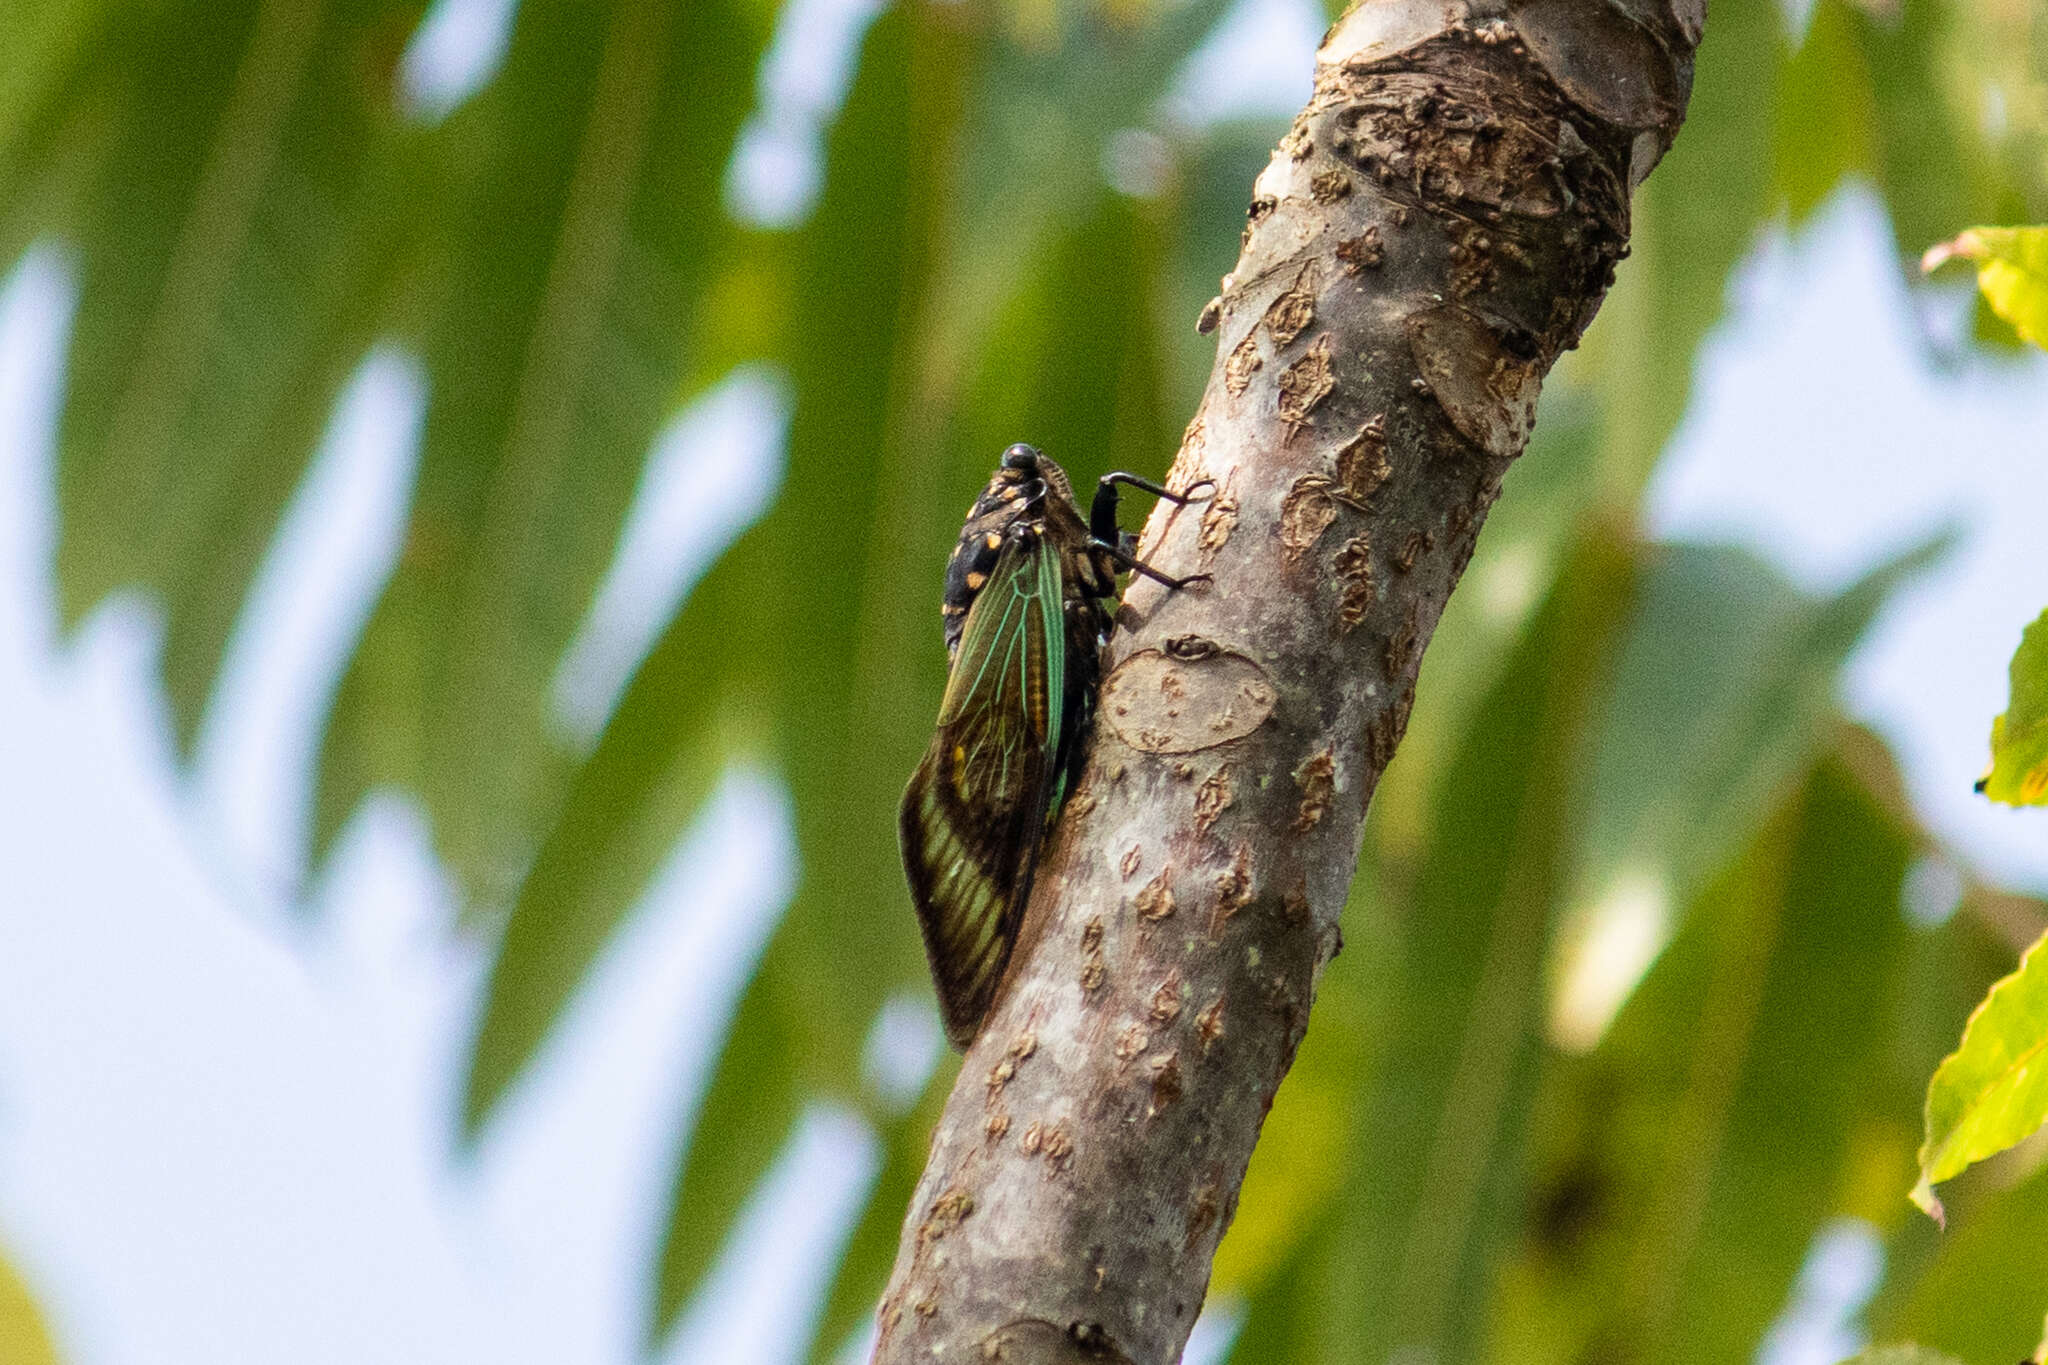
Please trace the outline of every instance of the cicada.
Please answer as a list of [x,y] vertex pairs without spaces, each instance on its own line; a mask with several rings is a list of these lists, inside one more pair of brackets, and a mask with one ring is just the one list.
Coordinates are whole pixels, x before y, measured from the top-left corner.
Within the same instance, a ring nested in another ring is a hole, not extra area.
[[1103,650],[1116,609],[1119,571],[1134,571],[1177,589],[1197,580],[1165,576],[1135,558],[1135,539],[1118,526],[1119,487],[1129,485],[1179,504],[1197,500],[1124,472],[1101,479],[1085,522],[1062,467],[1030,445],[1013,445],[971,510],[947,571],[941,615],[950,669],[933,741],[909,782],[898,818],[902,853],[948,1037],[962,1051],[971,1043],[994,997],[1018,934],[1041,843],[1076,775],[1093,718]]

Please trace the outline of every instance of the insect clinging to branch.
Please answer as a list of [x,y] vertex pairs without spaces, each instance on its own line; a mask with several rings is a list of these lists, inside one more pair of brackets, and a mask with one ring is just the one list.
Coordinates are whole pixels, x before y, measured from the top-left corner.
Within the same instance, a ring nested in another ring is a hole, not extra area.
[[1085,522],[1063,469],[1033,446],[1012,445],[970,512],[948,567],[942,613],[950,669],[934,738],[908,785],[898,819],[902,853],[948,1036],[963,1051],[972,1041],[994,997],[1018,934],[1040,846],[1075,778],[1093,719],[1102,653],[1116,609],[1118,573],[1127,569],[1178,589],[1208,576],[1175,579],[1136,559],[1135,538],[1117,525],[1119,487],[1129,485],[1181,505],[1200,500],[1193,489],[1182,495],[1134,475],[1114,472],[1100,480]]

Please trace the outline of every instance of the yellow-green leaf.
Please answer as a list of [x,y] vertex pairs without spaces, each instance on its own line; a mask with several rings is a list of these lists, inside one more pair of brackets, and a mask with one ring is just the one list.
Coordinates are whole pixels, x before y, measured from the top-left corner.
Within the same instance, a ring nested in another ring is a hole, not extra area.
[[1957,1226],[1952,1232],[1938,1233],[1921,1219],[1900,1230],[1887,1256],[1886,1285],[1867,1313],[1877,1339],[1889,1341],[1914,1341],[1976,1365],[2002,1365],[2037,1357],[2048,1278],[2048,1177],[2038,1171],[2014,1184],[1972,1180],[1956,1197]]
[[1960,1365],[1952,1356],[1914,1345],[1893,1345],[1871,1348],[1846,1361],[1842,1365]]
[[2015,806],[2048,804],[2048,611],[2028,627],[2010,664],[2010,698],[2007,712],[1993,720],[1991,740],[1992,766],[1978,788],[1993,801]]
[[10,1264],[0,1257],[0,1361],[8,1365],[58,1365],[57,1352],[31,1293]]
[[1939,1220],[1944,1214],[1932,1186],[1957,1175],[1976,1162],[2011,1147],[2048,1124],[2048,951],[2042,950],[2046,937],[2028,950],[2017,971],[1995,984],[1966,1024],[1961,1046],[1942,1063],[1928,1086],[1920,1180],[1911,1193],[1914,1203]]
[[1930,248],[1923,258],[1923,268],[1930,271],[1949,260],[1960,257],[1977,263],[1979,287],[1992,309],[2013,326],[2024,339],[2048,349],[2048,226],[2026,227],[1980,227],[1968,229],[1950,241]]

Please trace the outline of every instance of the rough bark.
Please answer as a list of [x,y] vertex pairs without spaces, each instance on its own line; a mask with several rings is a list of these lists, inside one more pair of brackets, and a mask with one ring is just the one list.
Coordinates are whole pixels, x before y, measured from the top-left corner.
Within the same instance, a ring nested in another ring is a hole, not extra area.
[[1542,376],[1589,322],[1627,247],[1629,196],[1675,136],[1687,100],[1705,0],[1362,0],[1324,38],[1312,99],[1256,183],[1240,262],[1200,324],[1218,333],[1218,364],[1169,477],[1179,489],[1212,478],[1219,492],[1206,506],[1157,509],[1142,553],[1171,574],[1211,573],[1213,582],[1171,594],[1143,580],[1132,587],[1106,662],[1102,707],[1085,775],[1044,852],[1020,950],[939,1122],[882,1308],[876,1361],[1175,1362],[1195,1319],[1260,1126],[1303,1035],[1321,969],[1342,943],[1338,919],[1356,865],[1367,801],[1405,726],[1420,657],[1510,463],[1527,442]]

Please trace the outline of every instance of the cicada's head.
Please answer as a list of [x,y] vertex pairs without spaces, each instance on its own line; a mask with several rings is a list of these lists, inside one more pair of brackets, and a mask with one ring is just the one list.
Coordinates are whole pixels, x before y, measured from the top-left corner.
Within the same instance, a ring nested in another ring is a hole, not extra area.
[[1017,486],[1027,485],[1034,480],[1042,484],[1066,504],[1073,504],[1072,487],[1062,467],[1034,446],[1019,442],[1007,448],[1003,455],[997,476],[997,481]]

